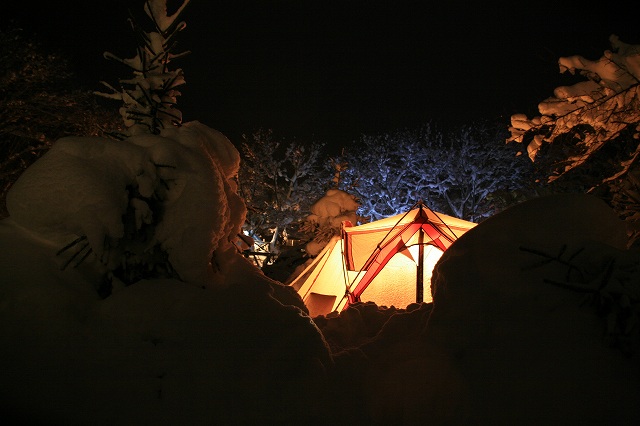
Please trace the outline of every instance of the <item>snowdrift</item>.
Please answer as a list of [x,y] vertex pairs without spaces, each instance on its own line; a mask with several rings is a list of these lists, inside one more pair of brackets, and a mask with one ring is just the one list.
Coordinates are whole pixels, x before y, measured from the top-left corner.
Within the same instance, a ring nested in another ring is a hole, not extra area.
[[[231,172],[215,162],[224,155],[197,144],[168,171],[157,170],[158,161],[138,161],[150,169],[131,168],[131,161],[171,152],[176,145],[140,144],[130,149],[138,154],[123,157],[104,155],[108,147],[99,143],[105,150],[94,156],[84,147],[43,157],[12,190],[14,216],[0,222],[0,398],[0,419],[7,424],[331,424],[434,424],[438,425],[495,424],[637,424],[640,420],[640,365],[638,351],[638,309],[640,270],[638,253],[625,250],[625,226],[602,201],[587,195],[554,196],[523,203],[481,223],[453,243],[437,263],[432,278],[433,302],[385,309],[370,303],[356,303],[340,314],[311,318],[295,290],[269,279],[232,249],[227,237],[234,232],[243,215],[229,182],[209,182],[215,197],[201,202],[197,181],[223,179]],[[171,172],[177,184],[160,199],[174,213],[149,221],[151,238],[170,252],[188,278],[148,277],[126,285],[114,285],[109,295],[102,298],[96,290],[110,264],[98,262],[102,236],[115,248],[132,248],[116,221],[134,203],[126,188],[135,187],[145,203],[143,176]],[[92,231],[93,255],[77,265],[61,268],[58,252],[69,237]],[[86,175],[102,185],[47,185]],[[199,260],[211,254],[215,264],[182,263],[193,254]],[[196,139],[211,144],[214,133],[201,128]],[[191,153],[208,154],[207,162]]]

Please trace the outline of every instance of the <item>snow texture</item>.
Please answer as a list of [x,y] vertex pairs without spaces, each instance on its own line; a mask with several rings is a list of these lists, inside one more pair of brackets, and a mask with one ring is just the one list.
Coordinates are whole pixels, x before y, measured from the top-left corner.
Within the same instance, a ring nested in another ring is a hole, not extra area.
[[[355,225],[358,219],[357,210],[359,205],[354,196],[344,191],[336,189],[329,189],[326,194],[312,205],[310,209],[311,213],[306,219],[309,223],[317,225],[321,229],[328,229],[335,234],[339,234],[343,222],[347,221]],[[307,254],[312,257],[318,255],[326,245],[328,240],[319,241],[313,240],[306,244],[305,249]]]
[[[161,135],[140,134],[121,141],[98,138],[67,137],[56,142],[51,150],[23,174],[7,197],[7,208],[12,219],[21,226],[44,234],[60,243],[66,243],[79,236],[86,236],[90,247],[109,271],[123,260],[125,226],[122,219],[129,207],[134,210],[136,230],[144,224],[154,224],[154,235],[145,243],[148,247],[158,244],[168,253],[169,261],[181,279],[195,284],[220,285],[225,282],[220,269],[214,271],[210,261],[214,252],[221,255],[232,248],[231,243],[244,221],[245,208],[236,191],[236,184],[232,179],[237,172],[240,160],[238,152],[224,135],[197,122],[190,122],[179,128],[164,129]],[[161,217],[153,217],[154,212],[150,205],[154,200],[162,205]]]

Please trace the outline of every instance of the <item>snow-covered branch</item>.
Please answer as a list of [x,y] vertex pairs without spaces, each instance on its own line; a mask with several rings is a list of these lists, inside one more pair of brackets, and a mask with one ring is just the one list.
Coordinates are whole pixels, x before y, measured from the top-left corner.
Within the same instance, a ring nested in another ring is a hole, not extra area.
[[590,61],[578,55],[559,59],[560,72],[578,73],[588,80],[569,86],[562,86],[555,89],[553,96],[541,102],[537,108],[541,115],[529,119],[523,114],[517,114],[511,117],[510,135],[506,142],[527,143],[527,152],[532,161],[536,160],[545,143],[570,140],[573,149],[557,164],[557,168],[549,178],[550,183],[566,172],[582,165],[607,144],[614,143],[627,130],[631,130],[633,138],[638,139],[640,135],[640,46],[629,45],[622,42],[614,34],[609,38],[614,51],[606,51],[598,61]]

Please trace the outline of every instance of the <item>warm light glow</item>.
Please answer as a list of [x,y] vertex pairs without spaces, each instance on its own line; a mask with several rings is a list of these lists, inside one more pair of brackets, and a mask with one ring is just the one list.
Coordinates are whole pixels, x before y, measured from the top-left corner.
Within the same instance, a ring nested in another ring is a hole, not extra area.
[[[425,244],[424,247],[423,262],[425,270],[425,275],[430,275],[433,268],[443,253],[442,251],[430,244]],[[419,244],[413,244],[408,247],[408,251],[412,259],[417,266],[418,262]]]
[[417,244],[413,244],[408,247],[408,253],[409,251],[411,257],[416,264],[417,265],[418,265],[419,251],[419,245]]

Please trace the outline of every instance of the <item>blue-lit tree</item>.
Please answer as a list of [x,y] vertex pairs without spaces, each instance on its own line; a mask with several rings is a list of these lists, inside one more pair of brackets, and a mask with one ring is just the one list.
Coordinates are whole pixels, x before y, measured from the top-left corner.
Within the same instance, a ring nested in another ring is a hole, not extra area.
[[398,131],[394,133],[362,137],[353,150],[344,154],[342,160],[347,166],[340,176],[340,187],[356,195],[361,205],[359,215],[375,220],[402,212],[421,200],[434,210],[471,221],[479,221],[527,195],[522,191],[526,176],[533,168],[516,155],[515,150],[502,142],[507,134],[486,124],[467,125],[445,133],[428,124],[418,129]]
[[247,218],[245,227],[249,233],[257,238],[270,241],[272,251],[287,238],[298,239],[297,232],[310,210],[311,205],[318,199],[318,194],[325,190],[331,178],[329,171],[324,166],[325,159],[322,155],[323,144],[319,143],[306,144],[301,142],[278,140],[274,137],[272,130],[259,129],[249,136],[245,135],[242,145],[242,162],[238,177],[240,194],[247,205]]
[[525,199],[532,195],[534,190],[528,187],[527,179],[533,172],[531,165],[516,156],[516,149],[501,142],[505,134],[502,130],[482,125],[467,125],[448,133],[439,149],[440,162],[445,165],[444,170],[437,170],[441,173],[437,178],[437,184],[432,187],[435,193],[432,197],[442,211],[457,217],[478,222],[492,215],[514,203]]
[[[425,147],[430,144],[440,144],[442,135],[428,126],[415,130],[403,130],[393,133],[364,136],[354,144],[352,150],[345,150],[342,160],[347,166],[341,174],[339,188],[356,195],[361,206],[358,213],[372,221],[396,214],[410,207],[420,199],[431,204],[432,188],[434,184],[433,175],[440,175],[437,171],[444,166],[437,159],[429,157],[429,152]],[[424,172],[428,167],[429,173]]]

